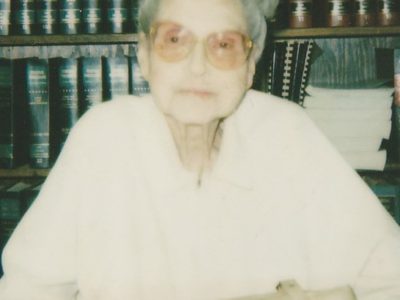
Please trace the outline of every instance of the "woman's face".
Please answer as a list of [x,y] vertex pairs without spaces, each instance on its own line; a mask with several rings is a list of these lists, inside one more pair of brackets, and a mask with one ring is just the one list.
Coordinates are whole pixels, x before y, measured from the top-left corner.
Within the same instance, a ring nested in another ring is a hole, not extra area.
[[246,60],[240,54],[244,42],[241,34],[247,35],[247,28],[240,2],[236,0],[162,0],[160,8],[154,22],[153,34],[149,40],[142,36],[139,48],[139,59],[143,74],[150,83],[152,93],[157,105],[162,112],[182,123],[195,124],[204,124],[230,115],[240,103],[247,89],[251,86],[255,63],[251,53]]

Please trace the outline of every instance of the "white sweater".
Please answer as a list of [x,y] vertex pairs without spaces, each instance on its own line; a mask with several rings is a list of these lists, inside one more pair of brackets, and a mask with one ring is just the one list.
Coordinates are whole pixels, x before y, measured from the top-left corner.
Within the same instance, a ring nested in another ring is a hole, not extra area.
[[328,143],[300,108],[286,101],[261,93],[249,91],[239,109],[224,122],[224,135],[219,156],[213,171],[205,176],[202,186],[198,187],[194,176],[182,168],[171,135],[163,117],[149,96],[144,98],[126,97],[97,106],[82,118],[72,131],[63,151],[37,199],[16,230],[4,252],[3,259],[5,275],[0,281],[0,300],[170,300],[214,300],[273,292],[278,281],[292,278],[308,289],[321,289],[350,284],[360,300],[373,299],[383,300],[400,299],[400,231],[369,189]]

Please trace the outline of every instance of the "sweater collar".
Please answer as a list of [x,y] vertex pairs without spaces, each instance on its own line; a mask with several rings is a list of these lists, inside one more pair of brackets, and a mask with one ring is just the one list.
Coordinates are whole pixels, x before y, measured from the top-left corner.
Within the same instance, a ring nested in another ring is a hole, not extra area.
[[[142,118],[138,132],[138,145],[141,155],[141,159],[146,177],[153,192],[162,195],[173,193],[191,186],[193,187],[197,185],[197,180],[196,175],[184,169],[179,159],[179,156],[170,131],[164,117],[157,107],[149,95],[142,100],[147,102],[148,110],[142,114]],[[237,111],[224,121],[224,130],[220,152],[213,168],[207,176],[207,180],[230,185],[243,189],[252,189],[253,185],[253,175],[249,161],[248,149],[246,147],[246,135],[243,131],[243,127],[240,120],[244,118],[239,116],[242,114],[240,107]]]

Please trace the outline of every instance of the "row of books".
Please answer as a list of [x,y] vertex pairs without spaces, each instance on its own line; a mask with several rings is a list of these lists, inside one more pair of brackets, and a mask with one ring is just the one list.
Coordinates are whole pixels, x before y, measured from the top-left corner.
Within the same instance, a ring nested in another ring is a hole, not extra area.
[[314,42],[310,40],[277,40],[272,43],[269,60],[267,80],[267,92],[279,97],[287,99],[302,105],[305,95],[305,90],[308,80],[310,67],[310,63]]
[[12,60],[0,59],[0,168],[11,168],[28,163],[33,168],[49,168],[57,157],[70,131],[80,116],[92,106],[103,101],[108,101],[118,95],[131,94],[139,96],[150,91],[148,85],[141,75],[136,56],[119,56],[115,57],[92,57],[44,59],[32,58]]
[[321,1],[317,0],[281,0],[279,4],[275,24],[279,28],[288,28],[331,27],[364,26],[391,26],[400,25],[400,2],[397,0],[325,0]]
[[51,34],[75,34],[84,33],[88,34],[103,33],[119,33],[136,32],[136,23],[138,8],[138,0],[29,0],[0,0],[0,35],[23,35],[36,34],[40,35]]
[[[0,183],[0,253],[2,253],[4,246],[10,237],[15,228],[25,213],[37,196],[42,186],[43,180],[39,179],[30,180],[27,179],[23,180],[1,180]],[[3,272],[0,261],[0,277],[2,276]]]

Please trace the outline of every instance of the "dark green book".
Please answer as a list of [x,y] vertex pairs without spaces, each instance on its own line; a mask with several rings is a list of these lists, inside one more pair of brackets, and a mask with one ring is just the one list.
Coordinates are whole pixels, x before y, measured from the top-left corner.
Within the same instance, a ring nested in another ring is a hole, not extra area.
[[128,12],[129,25],[128,32],[138,33],[138,26],[137,28],[138,21],[137,23],[138,16],[139,4],[139,0],[130,0]]
[[102,62],[100,57],[79,57],[79,95],[80,113],[81,115],[93,106],[102,102],[103,100],[102,75]]
[[21,83],[21,68],[20,60],[16,60],[0,59],[0,168],[13,168],[26,162],[26,152],[27,146],[25,133],[26,123],[26,118],[24,113],[23,98],[21,92],[24,88]]
[[[6,180],[2,179],[1,181],[0,179],[0,207],[2,204],[2,200],[1,200],[7,189],[11,186],[15,184],[15,182],[11,180]],[[3,235],[6,236],[6,227],[4,230],[4,235],[3,233],[3,229],[1,225],[2,225],[1,216],[0,219],[0,257],[1,255],[6,242],[5,239],[4,237],[3,239]],[[1,258],[0,260],[0,278],[3,274],[3,270],[1,262]],[[1,212],[1,207],[0,210]]]
[[43,180],[38,179],[40,180],[35,180],[31,185],[22,192],[22,213],[25,214],[25,213],[36,199],[43,185]]
[[107,32],[112,33],[123,33],[128,32],[129,21],[128,18],[128,0],[106,0],[106,6],[105,17]]
[[34,0],[12,0],[12,4],[11,8],[12,14],[12,33],[18,35],[28,35],[33,33],[34,24],[35,20],[35,9]]
[[70,131],[77,121],[79,117],[78,100],[78,61],[74,58],[55,58],[56,68],[56,90],[55,88],[56,93],[52,99],[55,109],[54,123],[56,138],[56,156],[60,152]]
[[400,49],[394,49],[394,85],[395,91],[394,95],[393,116],[393,134],[396,141],[395,140],[396,148],[395,154],[397,157],[397,162],[400,162]]
[[129,74],[128,61],[127,57],[123,56],[118,56],[116,57],[103,57],[103,67],[104,73],[103,86],[104,100],[110,100],[115,97],[119,95],[124,95],[129,94]]
[[57,11],[58,13],[57,4],[57,0],[36,0],[36,12],[35,33],[40,35],[51,34],[56,34],[57,18]]
[[29,159],[31,167],[36,168],[49,168],[50,162],[50,121],[49,84],[49,68],[47,59],[30,58],[26,62],[26,66],[25,75],[23,79],[25,81],[26,101],[28,105],[28,116],[27,116],[29,132]]
[[82,33],[93,34],[100,33],[102,30],[102,13],[100,0],[81,0],[82,2]]
[[59,33],[64,34],[76,34],[80,33],[81,11],[81,4],[80,0],[59,0],[58,3],[58,18]]
[[141,96],[150,92],[149,84],[148,83],[143,77],[140,70],[136,55],[129,57],[129,93],[137,96]]
[[19,181],[12,185],[2,189],[0,192],[0,243],[3,247],[5,245],[12,233],[25,212],[25,208],[23,200],[23,192],[32,185],[29,182]]
[[11,18],[11,0],[0,0],[0,35],[8,35],[10,30]]

